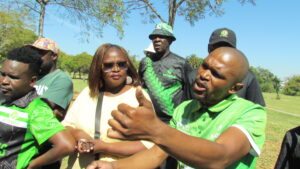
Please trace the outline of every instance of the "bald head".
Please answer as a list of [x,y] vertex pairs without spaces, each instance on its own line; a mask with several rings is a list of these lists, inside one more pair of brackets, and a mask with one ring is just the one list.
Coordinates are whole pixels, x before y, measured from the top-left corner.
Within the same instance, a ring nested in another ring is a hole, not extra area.
[[216,58],[223,63],[227,70],[228,68],[232,74],[235,78],[234,84],[242,81],[247,74],[249,68],[249,64],[247,59],[245,55],[240,51],[234,48],[228,47],[221,47],[216,49],[207,57],[214,57]]

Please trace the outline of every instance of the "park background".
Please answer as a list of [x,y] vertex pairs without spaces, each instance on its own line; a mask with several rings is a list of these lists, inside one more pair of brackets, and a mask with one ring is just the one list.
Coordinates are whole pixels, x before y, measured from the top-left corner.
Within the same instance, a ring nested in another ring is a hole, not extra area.
[[[195,69],[207,54],[207,45],[209,37],[212,31],[218,28],[227,27],[235,31],[237,36],[237,48],[245,53],[260,84],[267,105],[268,119],[266,131],[266,141],[261,157],[258,162],[257,168],[266,169],[274,167],[284,133],[289,129],[299,125],[300,117],[300,84],[299,67],[300,55],[298,51],[300,35],[299,7],[300,0],[256,0],[256,5],[249,3],[242,4],[237,0],[231,0],[221,5],[225,13],[220,16],[210,15],[209,11],[204,14],[205,18],[199,20],[192,26],[181,17],[176,17],[174,28],[174,33],[177,39],[171,46],[171,51],[188,59]],[[83,32],[81,23],[69,20],[64,15],[68,12],[56,6],[49,6],[46,10],[43,36],[54,39],[61,47],[58,67],[68,72],[73,79],[76,96],[86,85],[87,74],[93,54],[102,43],[114,43],[122,46],[128,50],[131,57],[136,66],[144,55],[143,51],[150,43],[148,36],[154,28],[156,23],[161,22],[157,19],[149,23],[137,12],[131,12],[123,26],[125,32],[121,37],[119,32],[111,26],[104,26],[101,34],[97,32]],[[11,6],[6,6],[14,0],[0,0],[0,60],[4,59],[6,53],[9,49],[33,42],[37,37],[38,16],[23,8]],[[165,3],[159,1],[157,6],[162,14],[166,15],[167,8]]]

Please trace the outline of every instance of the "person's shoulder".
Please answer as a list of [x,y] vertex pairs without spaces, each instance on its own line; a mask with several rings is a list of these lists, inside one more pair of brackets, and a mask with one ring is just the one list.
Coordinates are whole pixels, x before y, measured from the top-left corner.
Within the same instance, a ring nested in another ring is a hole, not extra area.
[[185,61],[185,59],[177,54],[172,52],[170,52],[169,55],[170,57],[175,58],[182,61]]
[[245,78],[246,79],[248,79],[250,81],[256,80],[256,76],[255,76],[254,72],[252,72],[249,68],[249,70]]
[[232,106],[239,107],[240,110],[244,112],[254,111],[258,111],[265,112],[265,108],[262,106],[258,104],[254,103],[253,102],[240,97],[237,97],[233,103]]
[[51,78],[52,84],[56,83],[54,84],[59,84],[65,86],[69,86],[73,85],[73,82],[71,78],[68,74],[63,71],[59,69],[55,70],[54,73],[53,71],[49,77],[50,80]]
[[172,116],[172,121],[176,123],[182,119],[191,117],[191,114],[194,114],[201,107],[200,103],[196,100],[186,100],[176,107]]
[[52,110],[48,104],[43,98],[39,97],[37,97],[28,104],[27,108],[31,108],[30,109],[32,108],[36,110],[39,109],[49,110],[53,111]]
[[200,105],[199,101],[195,100],[187,100],[185,101],[184,101],[176,107],[174,112],[181,112],[181,114],[187,112],[194,112],[199,109],[201,105]]
[[145,61],[147,57],[143,57],[140,62],[141,63],[145,62]]
[[143,57],[145,58],[142,58],[139,64],[139,71],[143,71],[143,70],[145,67],[146,63],[146,59],[150,59],[147,57]]
[[78,97],[81,96],[85,96],[83,97],[88,96],[89,96],[90,92],[90,91],[89,87],[85,87],[82,91],[81,90],[78,96]]
[[169,54],[161,59],[160,58],[160,62],[167,63],[165,64],[172,65],[178,65],[176,66],[180,65],[180,67],[184,66],[186,64],[186,60],[180,56],[172,52],[169,53]]
[[60,69],[58,69],[53,73],[57,73],[55,74],[57,78],[61,78],[66,79],[71,81],[72,79],[71,78],[67,73]]
[[300,135],[300,126],[296,126],[298,127],[293,128],[287,131],[290,133],[299,133],[296,135]]

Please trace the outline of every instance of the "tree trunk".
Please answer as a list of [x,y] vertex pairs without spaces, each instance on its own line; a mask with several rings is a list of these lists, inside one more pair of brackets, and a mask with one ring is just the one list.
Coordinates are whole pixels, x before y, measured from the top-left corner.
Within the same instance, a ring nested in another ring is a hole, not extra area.
[[73,74],[73,79],[76,79],[76,71],[74,71]]
[[39,23],[38,38],[41,38],[43,35],[44,21],[45,14],[45,10],[46,4],[42,1],[38,1],[41,7],[40,12]]
[[79,74],[79,79],[83,79],[81,77],[81,70],[80,69],[78,70]]
[[177,10],[176,7],[176,0],[169,0],[169,19],[168,24],[173,28],[175,20],[176,10]]

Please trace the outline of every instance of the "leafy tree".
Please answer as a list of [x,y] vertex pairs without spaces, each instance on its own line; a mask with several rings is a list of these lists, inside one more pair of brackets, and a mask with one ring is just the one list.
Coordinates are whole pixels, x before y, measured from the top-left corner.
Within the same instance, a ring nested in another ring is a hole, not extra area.
[[[229,0],[213,0],[215,1],[207,0],[170,0],[166,1],[166,0],[162,1],[138,0],[125,0],[124,3],[127,9],[127,12],[136,11],[136,10],[140,11],[140,14],[151,21],[158,18],[161,22],[165,22],[173,27],[174,25],[176,16],[180,16],[184,17],[186,21],[192,25],[199,20],[205,18],[205,16],[208,12],[210,15],[214,14],[218,16],[223,15],[224,11],[221,7],[224,2]],[[239,0],[241,4],[248,2],[255,4],[255,0]],[[167,5],[168,12],[164,12],[165,6],[166,3]],[[167,13],[167,17],[162,15]]]
[[132,62],[135,68],[138,70],[140,61],[138,59],[137,61],[137,56],[135,55],[131,55],[133,56],[129,56],[129,58]]
[[120,0],[1,0],[5,5],[16,5],[18,8],[25,9],[23,8],[30,9],[33,15],[39,14],[39,24],[38,35],[40,38],[43,34],[43,30],[45,19],[46,9],[50,6],[56,6],[58,11],[54,12],[62,15],[61,16],[65,18],[74,23],[79,22],[84,31],[83,34],[89,34],[89,31],[94,31],[98,35],[102,35],[102,28],[107,25],[109,25],[117,29],[121,36],[123,35],[123,28],[122,26],[125,14],[124,11],[123,2]]
[[300,96],[300,76],[298,75],[294,75],[296,76],[293,76],[287,79],[287,80],[284,86],[283,91],[284,94],[294,96]]
[[200,58],[198,57],[194,54],[191,55],[186,58],[190,64],[193,69],[197,69],[202,63],[203,62],[203,58]]
[[280,99],[279,93],[281,86],[280,82],[281,84],[281,82],[279,78],[275,76],[273,80],[274,83],[273,84],[274,88],[276,92],[277,96],[277,97],[275,98]]
[[71,58],[72,56],[67,54],[60,50],[58,55],[58,59],[57,66],[58,68],[64,70],[64,71],[68,71],[69,73],[68,65],[67,67],[68,63],[69,62],[70,62],[72,58]]
[[275,92],[279,91],[280,81],[278,77],[268,70],[260,67],[254,68],[256,67],[251,67],[250,69],[252,70],[258,80],[258,81],[263,92],[270,92],[268,93]]
[[29,18],[28,19],[28,14],[27,12],[23,10],[19,11],[13,11],[8,9],[4,9],[0,8],[0,63],[4,59],[7,52],[12,49],[18,47],[22,46],[22,45],[31,43],[35,40],[37,36],[35,34],[32,30],[32,26]]
[[89,72],[89,68],[92,61],[92,56],[88,54],[85,52],[83,52],[83,53],[73,56],[64,55],[60,56],[59,62],[59,66],[64,70],[68,71],[69,73],[73,73],[73,77],[75,80],[77,73],[79,77],[77,78],[82,79],[82,74],[86,74]]

